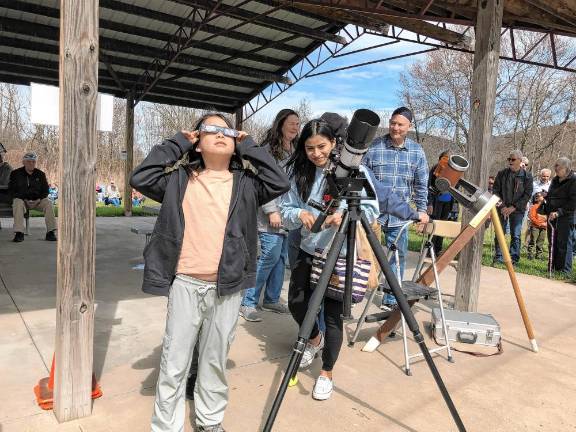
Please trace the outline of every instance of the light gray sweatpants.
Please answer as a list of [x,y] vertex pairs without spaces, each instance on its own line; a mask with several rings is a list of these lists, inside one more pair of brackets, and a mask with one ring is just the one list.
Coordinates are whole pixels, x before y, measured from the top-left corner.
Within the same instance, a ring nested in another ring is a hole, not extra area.
[[218,297],[215,283],[203,281],[184,275],[177,275],[170,290],[165,332],[151,428],[152,432],[184,432],[185,412],[185,391],[187,376],[196,342],[199,337],[199,363],[194,398],[196,421],[198,425],[208,426],[221,423],[228,400],[228,387],[225,372],[228,353],[233,340],[242,298],[241,292],[228,296]]

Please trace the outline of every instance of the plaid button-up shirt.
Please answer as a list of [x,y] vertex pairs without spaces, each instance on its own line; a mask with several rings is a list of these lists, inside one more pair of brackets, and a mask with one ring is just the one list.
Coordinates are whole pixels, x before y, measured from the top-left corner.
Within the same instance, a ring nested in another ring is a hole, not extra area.
[[[373,172],[376,180],[382,183],[385,188],[389,188],[406,202],[413,201],[418,212],[426,212],[428,191],[428,164],[422,146],[407,137],[402,147],[395,147],[388,135],[374,140],[363,160],[363,164]],[[405,221],[387,214],[381,214],[378,220],[380,224],[395,227],[402,225]]]

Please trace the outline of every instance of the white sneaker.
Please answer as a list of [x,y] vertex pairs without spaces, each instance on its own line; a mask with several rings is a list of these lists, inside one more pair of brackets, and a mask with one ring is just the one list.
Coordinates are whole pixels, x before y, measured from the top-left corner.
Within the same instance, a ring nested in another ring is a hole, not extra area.
[[325,376],[319,376],[316,381],[313,391],[312,395],[314,399],[319,400],[326,400],[330,398],[333,391],[333,384],[332,380]]
[[309,342],[308,342],[305,349],[299,366],[301,369],[308,368],[317,356],[319,351],[324,348],[325,341],[322,332],[320,332],[320,342],[316,347]]

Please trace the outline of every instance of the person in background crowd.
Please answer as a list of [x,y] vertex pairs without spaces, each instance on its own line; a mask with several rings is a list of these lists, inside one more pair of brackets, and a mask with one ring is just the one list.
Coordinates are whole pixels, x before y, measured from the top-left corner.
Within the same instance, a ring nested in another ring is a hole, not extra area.
[[525,156],[523,156],[521,160],[521,168],[527,171],[529,171],[529,164],[530,166],[529,159]]
[[529,232],[527,241],[528,243],[527,249],[528,253],[527,258],[531,260],[532,258],[540,259],[543,251],[543,244],[547,229],[547,217],[538,213],[538,210],[544,201],[544,196],[541,192],[537,192],[533,197],[529,212]]
[[12,208],[13,206],[14,228],[15,235],[13,241],[21,243],[24,239],[24,218],[26,210],[35,209],[42,211],[44,214],[47,232],[45,238],[48,241],[56,241],[56,222],[51,201],[47,198],[49,188],[45,173],[36,168],[37,157],[35,153],[30,152],[23,155],[23,166],[15,170],[10,174],[9,185],[9,193],[13,199]]
[[[431,219],[434,220],[455,221],[458,219],[459,209],[458,203],[449,192],[441,193],[434,188],[436,177],[434,173],[438,165],[436,163],[429,172],[429,176],[428,205],[427,212]],[[435,256],[437,256],[442,252],[443,238],[444,237],[434,236],[432,240]],[[451,156],[450,151],[443,151],[440,155],[438,161],[446,160]]]
[[533,182],[533,197],[537,193],[543,192],[547,193],[551,183],[551,170],[547,168],[542,168],[539,173],[538,179]]
[[142,194],[137,191],[133,189],[132,192],[132,205],[135,207],[139,207],[145,199],[145,198]]
[[[364,157],[363,164],[374,174],[376,181],[381,183],[381,188],[390,189],[408,203],[413,202],[418,212],[423,213],[427,212],[428,186],[428,165],[425,154],[421,146],[407,136],[412,124],[413,116],[412,112],[406,107],[400,107],[393,112],[389,122],[389,133],[373,142]],[[378,221],[382,226],[387,248],[395,241],[402,226],[407,222],[389,214],[381,214]],[[398,242],[398,248],[400,264],[400,281],[403,277],[408,246],[408,231],[404,230]],[[383,297],[382,306],[383,310],[393,310],[396,306],[396,300],[390,293]],[[392,269],[396,272],[395,258],[391,258]]]
[[571,274],[573,257],[574,221],[576,206],[576,176],[572,169],[571,160],[565,157],[561,157],[556,162],[554,166],[556,176],[553,178],[544,202],[539,211],[544,214],[548,215],[548,219],[552,228],[548,230],[548,241],[550,252],[552,269],[554,270]]
[[113,179],[110,183],[109,187],[107,189],[106,196],[104,201],[106,205],[110,204],[116,207],[120,207],[121,205],[121,197],[120,192]]
[[6,154],[6,150],[2,143],[0,143],[0,203],[4,203],[8,204],[12,201],[10,196],[8,190],[9,181],[12,168],[8,162],[4,161],[4,155]]
[[53,183],[49,185],[48,199],[55,205],[58,198],[58,194],[59,192],[57,184]]
[[488,192],[493,193],[493,188],[495,180],[495,176],[490,176],[489,175],[488,182],[487,188]]
[[[259,208],[258,216],[258,235],[260,242],[260,255],[258,260],[255,286],[247,289],[244,294],[239,314],[247,321],[258,322],[262,320],[256,309],[260,298],[261,290],[265,288],[262,310],[284,314],[289,312],[287,306],[279,300],[284,280],[284,276],[288,254],[288,231],[283,227],[280,212],[280,196]],[[293,152],[300,128],[300,122],[298,114],[291,109],[282,109],[276,116],[261,145],[271,154],[280,167],[284,168],[286,163]]]
[[[520,259],[522,223],[528,202],[532,194],[533,180],[531,174],[521,168],[522,160],[522,154],[520,150],[513,150],[509,155],[508,160],[508,168],[501,170],[496,176],[493,189],[493,193],[501,198],[501,200],[498,210],[500,221],[504,229],[509,225],[509,229],[511,236],[510,253],[513,264],[516,265]],[[495,240],[495,249],[494,262],[498,263],[502,263],[502,254],[498,242]]]

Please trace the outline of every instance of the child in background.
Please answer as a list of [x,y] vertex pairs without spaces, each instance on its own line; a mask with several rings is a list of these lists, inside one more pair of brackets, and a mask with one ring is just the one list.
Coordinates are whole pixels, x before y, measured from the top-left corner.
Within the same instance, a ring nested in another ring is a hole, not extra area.
[[[543,249],[543,245],[547,230],[547,216],[538,213],[538,209],[544,201],[544,197],[542,193],[539,192],[534,195],[531,206],[529,210],[529,227],[528,244],[527,248],[528,252],[528,259],[534,259],[532,258],[540,259]],[[535,248],[536,250],[535,256],[533,253]]]

